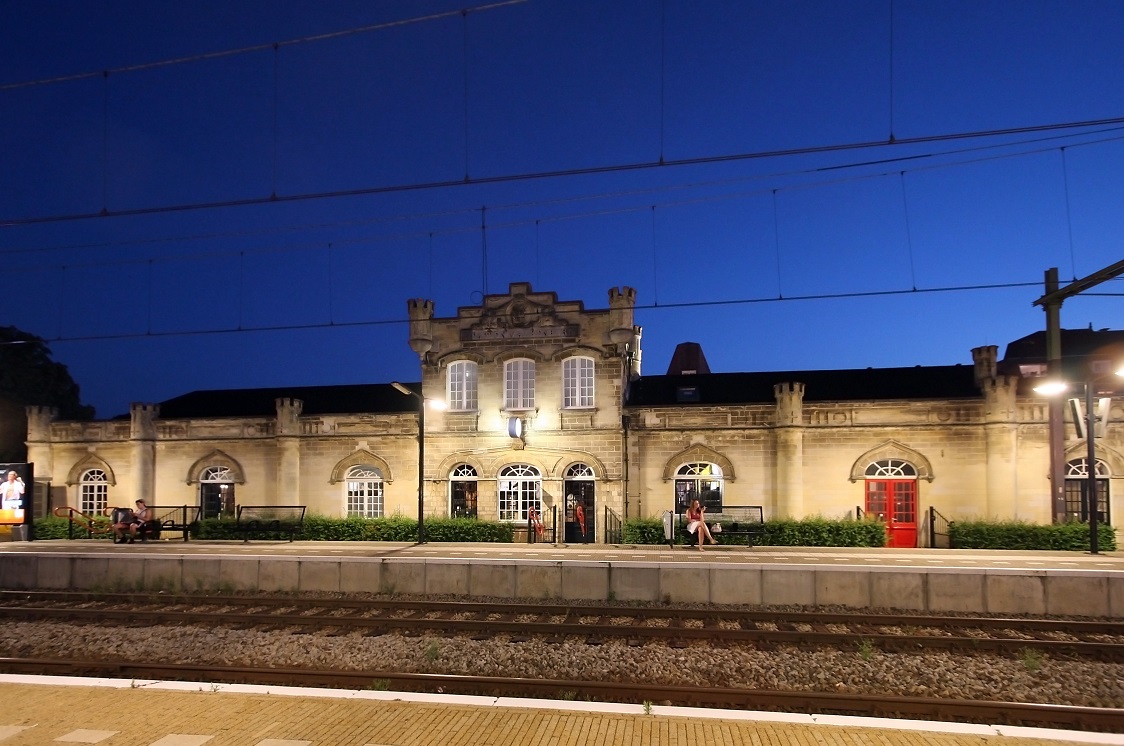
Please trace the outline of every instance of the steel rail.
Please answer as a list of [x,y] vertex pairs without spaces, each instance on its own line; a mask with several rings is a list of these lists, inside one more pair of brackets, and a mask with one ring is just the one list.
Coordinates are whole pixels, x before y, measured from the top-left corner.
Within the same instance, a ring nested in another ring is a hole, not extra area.
[[573,680],[516,678],[373,671],[349,671],[80,660],[0,658],[0,672],[63,675],[86,675],[119,678],[324,687],[350,689],[385,689],[518,697],[535,696],[635,703],[656,702],[687,706],[702,706],[740,709],[918,718],[943,721],[1035,726],[1124,733],[1124,709],[973,700],[946,700],[910,697],[800,691],[786,691]]
[[[365,617],[299,613],[275,613],[272,609],[250,612],[165,608],[157,610],[145,609],[68,608],[0,606],[0,619],[31,621],[49,620],[79,623],[142,625],[267,626],[275,630],[287,628],[358,629],[371,636],[396,631],[415,633],[421,630],[446,636],[476,633],[513,635],[517,642],[537,636],[558,640],[567,637],[583,637],[592,642],[608,639],[625,639],[636,646],[652,639],[685,644],[695,640],[721,645],[737,644],[854,647],[867,644],[889,652],[919,652],[931,649],[1013,654],[1032,649],[1058,655],[1124,662],[1124,643],[954,635],[926,635],[886,634],[861,625],[859,630],[840,631],[823,629],[823,625],[816,625],[817,629],[731,629],[713,625],[697,626],[648,626],[636,624],[606,623],[602,616],[595,622],[583,623],[570,616],[556,622],[547,614],[509,614],[453,618],[446,615],[435,618],[416,613],[398,616]],[[534,620],[517,617],[534,616]]]

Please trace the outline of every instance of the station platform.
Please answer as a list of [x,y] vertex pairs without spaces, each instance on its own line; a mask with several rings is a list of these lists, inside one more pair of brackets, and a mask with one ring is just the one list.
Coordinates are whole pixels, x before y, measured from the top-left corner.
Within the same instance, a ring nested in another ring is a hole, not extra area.
[[706,551],[681,546],[331,542],[162,541],[120,545],[104,540],[51,540],[0,543],[0,589],[120,590],[160,590],[170,592],[298,592],[387,593],[506,598],[798,606],[834,606],[943,612],[1124,617],[1124,553],[1101,553],[919,549],[707,546]]
[[28,676],[0,676],[0,742],[7,746],[53,746],[60,743],[166,746],[489,746],[585,746],[615,744],[642,746],[695,746],[757,744],[804,746],[827,743],[842,746],[1031,746],[1035,744],[1124,744],[1122,735],[1001,726],[889,720],[866,718],[578,702],[367,691],[345,691],[182,682],[135,681]]

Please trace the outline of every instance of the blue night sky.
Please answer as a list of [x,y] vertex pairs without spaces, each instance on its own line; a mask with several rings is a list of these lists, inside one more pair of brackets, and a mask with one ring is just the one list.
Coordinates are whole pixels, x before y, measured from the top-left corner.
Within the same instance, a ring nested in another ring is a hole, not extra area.
[[[470,6],[445,0],[201,0],[189,3],[142,0],[0,0],[0,249],[6,274],[0,321],[45,337],[102,418],[124,413],[131,401],[155,402],[198,389],[419,380],[418,360],[407,345],[406,298],[429,297],[442,317],[520,281],[604,309],[610,286],[637,287],[646,374],[664,373],[677,342],[700,342],[714,372],[968,364],[974,346],[1005,343],[1045,328],[1039,298],[1045,270],[1057,266],[1063,285],[1124,259],[1124,4],[1116,0],[767,2],[763,0],[531,0]],[[1123,282],[1116,279],[1064,304],[1063,327],[1121,328]]]

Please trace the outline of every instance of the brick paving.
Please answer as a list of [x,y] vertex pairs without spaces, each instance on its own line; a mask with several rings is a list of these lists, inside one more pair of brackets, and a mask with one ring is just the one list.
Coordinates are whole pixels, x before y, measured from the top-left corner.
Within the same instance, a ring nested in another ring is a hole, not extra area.
[[[939,728],[959,729],[932,723],[933,731],[753,720],[743,713],[710,712],[698,717],[665,714],[670,708],[653,707],[650,714],[635,706],[604,705],[609,711],[584,711],[579,703],[524,703],[510,707],[482,697],[476,705],[463,698],[428,697],[431,701],[403,701],[393,692],[337,693],[333,692],[273,693],[244,693],[205,684],[152,685],[148,682],[111,686],[16,683],[0,681],[0,743],[4,746],[34,746],[63,743],[114,746],[424,746],[578,746],[608,744],[635,746],[868,746],[1008,746],[1075,742],[1067,738],[1028,738],[1001,735],[978,726],[979,733],[940,732]],[[1092,742],[1124,744],[1121,737],[1088,733]]]

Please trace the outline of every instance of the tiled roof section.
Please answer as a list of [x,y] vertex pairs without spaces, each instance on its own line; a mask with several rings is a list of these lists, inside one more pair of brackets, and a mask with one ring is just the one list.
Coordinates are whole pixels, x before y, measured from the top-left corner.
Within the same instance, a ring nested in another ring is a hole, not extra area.
[[677,345],[667,371],[667,375],[696,374],[707,374],[711,372],[700,344],[696,342],[682,342]]
[[[360,384],[329,386],[302,386],[269,388],[195,391],[160,403],[160,419],[173,419],[239,417],[276,417],[275,399],[291,398],[303,401],[302,414],[307,415],[358,413],[393,413],[417,411],[417,399],[400,393],[389,384]],[[413,391],[420,391],[420,383],[406,383],[407,387]]]
[[655,406],[695,404],[700,406],[775,402],[774,387],[778,383],[796,382],[805,383],[804,401],[912,400],[980,397],[972,366],[956,365],[901,368],[734,373],[678,376],[644,376],[629,384],[628,406]]

